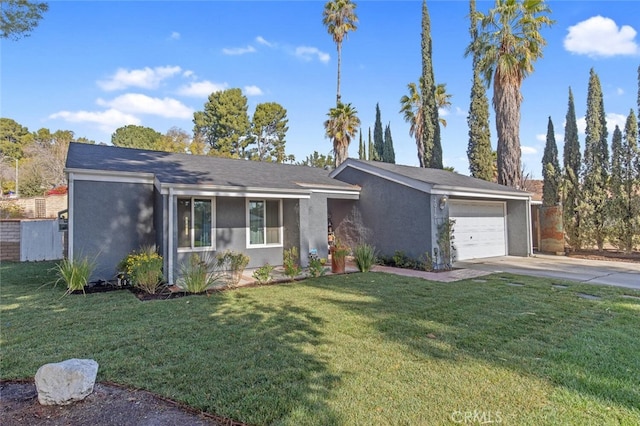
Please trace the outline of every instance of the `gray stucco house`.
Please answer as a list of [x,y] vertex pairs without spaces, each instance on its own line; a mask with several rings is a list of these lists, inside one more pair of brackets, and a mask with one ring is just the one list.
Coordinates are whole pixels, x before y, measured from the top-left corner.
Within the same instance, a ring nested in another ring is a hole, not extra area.
[[331,172],[311,167],[171,153],[98,145],[70,143],[66,166],[69,189],[68,253],[70,258],[95,257],[98,265],[92,279],[112,279],[117,273],[116,267],[123,257],[144,245],[155,244],[164,260],[165,277],[169,283],[175,282],[182,262],[193,252],[242,251],[250,257],[249,267],[283,264],[283,250],[297,246],[304,267],[310,251],[327,258],[328,224],[338,232],[348,224],[353,226],[353,213],[357,212],[360,226],[367,229],[367,242],[374,244],[381,255],[392,255],[398,249],[415,258],[434,251],[438,237],[438,225],[448,218],[456,219],[454,231],[457,260],[506,255],[527,256],[531,254],[530,211],[530,194],[500,185],[445,171],[350,159]]

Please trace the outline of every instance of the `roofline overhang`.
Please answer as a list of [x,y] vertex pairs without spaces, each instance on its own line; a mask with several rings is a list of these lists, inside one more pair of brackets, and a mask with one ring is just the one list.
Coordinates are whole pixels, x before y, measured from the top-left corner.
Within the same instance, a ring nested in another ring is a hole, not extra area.
[[101,170],[74,168],[65,168],[64,172],[68,175],[70,179],[76,180],[123,183],[154,184],[154,173],[130,172]]

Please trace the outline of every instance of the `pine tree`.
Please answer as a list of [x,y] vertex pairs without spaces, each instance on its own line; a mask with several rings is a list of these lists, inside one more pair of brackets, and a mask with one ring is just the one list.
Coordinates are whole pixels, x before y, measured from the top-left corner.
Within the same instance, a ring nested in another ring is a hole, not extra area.
[[632,251],[634,246],[640,242],[640,183],[640,172],[637,167],[639,162],[638,131],[638,123],[632,108],[625,124],[624,138],[618,126],[616,126],[612,140],[610,191],[612,197],[608,204],[610,208],[609,216],[613,223],[610,241],[615,246],[628,252]]
[[607,188],[609,169],[609,156],[607,138],[606,120],[601,86],[599,78],[593,69],[591,69],[588,90],[586,119],[585,144],[582,199],[580,205],[583,223],[584,237],[588,243],[597,245],[598,250],[602,251],[606,237],[606,227],[607,213],[606,205],[608,197]]
[[383,156],[383,161],[389,163],[395,164],[395,154],[393,144],[390,127],[390,124],[388,124],[385,129],[384,139]]
[[381,122],[381,115],[380,110],[378,102],[376,105],[376,117],[374,125],[374,134],[373,138],[374,142],[374,146],[376,153],[376,160],[383,161],[384,157],[383,155],[384,149],[384,143],[383,128]]
[[421,85],[422,100],[423,104],[422,111],[423,116],[422,143],[424,147],[425,159],[426,167],[442,169],[442,149],[440,137],[440,130],[438,112],[435,95],[436,91],[436,87],[432,62],[432,42],[430,28],[430,19],[426,3],[426,0],[423,0],[422,13],[422,38],[421,42],[422,56],[422,77],[420,81]]
[[360,127],[359,132],[359,148],[358,153],[359,157],[358,158],[362,160],[367,158],[366,157],[366,147],[365,147],[362,135],[362,130]]
[[561,176],[561,171],[558,159],[558,154],[554,131],[553,122],[549,116],[546,143],[542,162],[543,184],[543,206],[554,206],[558,204],[559,200],[559,191]]
[[[482,81],[477,63],[479,61],[475,52],[473,58],[473,82],[471,91],[469,113],[467,120],[469,128],[469,139],[467,153],[471,176],[488,181],[493,181],[493,162],[490,135],[489,112],[489,103],[486,93],[486,89]],[[470,0],[470,11],[471,23],[470,30],[472,42],[477,41],[477,22],[475,16],[475,0]]]
[[580,249],[582,245],[580,234],[580,212],[578,208],[580,197],[580,180],[581,160],[580,145],[578,137],[578,129],[573,96],[571,88],[569,88],[569,95],[568,108],[565,120],[565,127],[563,157],[564,172],[562,185],[563,189],[563,221],[566,239],[569,246],[572,250]]

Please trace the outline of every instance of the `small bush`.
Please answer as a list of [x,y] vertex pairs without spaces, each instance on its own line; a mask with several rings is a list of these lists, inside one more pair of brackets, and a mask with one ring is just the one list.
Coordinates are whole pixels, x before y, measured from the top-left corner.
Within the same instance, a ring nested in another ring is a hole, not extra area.
[[216,285],[222,278],[222,273],[216,267],[218,262],[214,262],[208,254],[203,257],[196,253],[192,253],[187,263],[181,264],[181,276],[177,285],[188,292],[196,294],[205,292]]
[[218,269],[228,271],[229,275],[229,286],[234,286],[238,284],[246,267],[250,260],[249,256],[243,253],[228,250],[217,254],[217,265]]
[[420,270],[421,269],[428,272],[433,272],[434,268],[433,260],[430,255],[427,251],[419,261]]
[[299,255],[298,250],[295,246],[287,250],[284,250],[284,257],[283,261],[284,273],[292,280],[302,272],[299,262]]
[[78,291],[82,290],[84,294],[84,289],[87,284],[90,277],[95,268],[95,261],[85,257],[75,261],[67,258],[58,263],[54,269],[58,277],[54,284],[55,287],[60,282],[64,282],[67,288],[66,294],[69,294],[74,291]]
[[309,264],[308,269],[310,277],[319,277],[325,275],[326,271],[325,265],[327,260],[319,258],[317,255],[313,255],[309,254]]
[[411,259],[406,255],[404,251],[400,250],[396,250],[392,258],[393,264],[397,267],[404,268],[408,267],[411,262]]
[[150,294],[155,294],[158,290],[163,279],[162,267],[163,265],[163,259],[156,251],[155,246],[143,246],[139,251],[135,251],[126,256],[119,264],[120,270],[125,273],[132,285]]
[[371,267],[376,263],[376,249],[372,245],[366,244],[357,245],[354,251],[354,259],[357,266],[360,272],[366,272],[370,271]]
[[260,284],[267,284],[273,280],[272,272],[275,268],[273,266],[267,263],[254,271],[252,275],[255,280]]

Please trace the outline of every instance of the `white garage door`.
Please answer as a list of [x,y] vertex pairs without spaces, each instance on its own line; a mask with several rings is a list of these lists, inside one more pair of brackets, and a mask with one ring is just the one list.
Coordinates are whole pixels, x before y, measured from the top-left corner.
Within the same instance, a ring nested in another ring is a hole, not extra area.
[[449,217],[455,220],[454,231],[454,245],[456,249],[456,260],[462,260],[500,256],[506,255],[506,237],[505,202],[465,202],[451,200],[449,206]]

